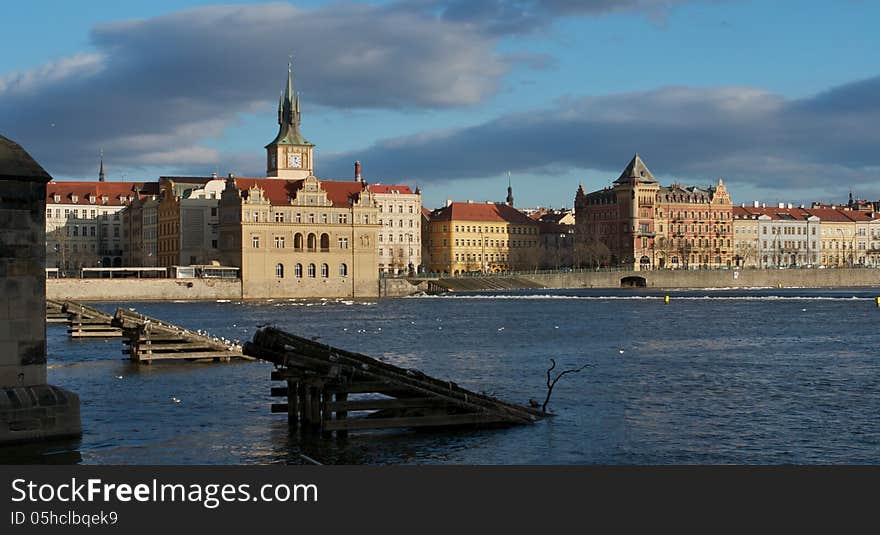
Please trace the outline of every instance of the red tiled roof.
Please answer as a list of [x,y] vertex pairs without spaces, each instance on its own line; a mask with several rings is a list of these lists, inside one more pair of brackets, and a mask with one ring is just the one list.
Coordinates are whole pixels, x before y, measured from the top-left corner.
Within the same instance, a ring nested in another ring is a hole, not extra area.
[[369,188],[373,193],[388,194],[388,193],[409,194],[413,193],[409,186],[401,185],[370,184]]
[[[289,180],[274,178],[249,178],[235,177],[236,186],[241,190],[245,191],[255,186],[262,189],[265,197],[269,200],[272,205],[289,205],[291,198],[295,198],[297,191],[301,188],[302,180]],[[350,206],[350,199],[355,198],[363,191],[363,183],[352,181],[320,181],[321,188],[327,192],[328,198],[332,203],[334,207],[345,207]]]
[[[47,183],[46,196],[46,204],[55,204],[55,195],[60,196],[59,204],[91,205],[90,196],[95,196],[94,205],[103,205],[102,196],[107,196],[107,206],[120,206],[129,204],[126,199],[130,196],[134,197],[138,196],[135,192],[144,187],[144,183],[136,182],[108,182],[86,181],[53,181]],[[72,201],[74,195],[78,196],[76,202]],[[125,201],[120,201],[120,196],[125,197]]]
[[430,215],[431,220],[444,221],[456,220],[461,221],[492,221],[536,225],[535,221],[516,209],[504,203],[476,203],[454,202],[448,206],[436,210]]
[[839,209],[820,208],[805,209],[811,214],[819,217],[821,221],[836,222],[852,222],[857,220],[859,212],[847,211]]

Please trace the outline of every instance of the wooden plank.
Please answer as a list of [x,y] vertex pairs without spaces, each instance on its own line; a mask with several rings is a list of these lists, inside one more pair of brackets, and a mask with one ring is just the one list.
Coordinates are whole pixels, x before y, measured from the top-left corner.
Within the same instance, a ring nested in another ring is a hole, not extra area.
[[330,403],[329,410],[338,411],[353,411],[412,408],[437,407],[442,407],[450,405],[444,401],[431,398],[392,398],[390,399],[372,399],[341,401],[337,401]]
[[332,420],[324,423],[325,429],[329,431],[406,428],[489,424],[504,423],[510,423],[508,420],[497,414],[459,414],[455,415],[448,415],[417,417],[385,418],[349,418],[342,420]]
[[163,360],[186,359],[193,359],[216,358],[223,357],[242,358],[240,355],[221,352],[200,352],[196,353],[153,353],[147,358],[137,360]]
[[288,387],[286,386],[284,387],[272,387],[270,395],[273,397],[288,397]]
[[271,406],[271,412],[274,413],[287,413],[288,411],[288,404],[286,403],[273,403]]
[[327,389],[335,393],[339,392],[343,392],[351,394],[366,393],[382,393],[394,391],[399,391],[402,389],[397,385],[392,385],[382,381],[361,381],[359,382],[351,383],[344,385],[328,385]]

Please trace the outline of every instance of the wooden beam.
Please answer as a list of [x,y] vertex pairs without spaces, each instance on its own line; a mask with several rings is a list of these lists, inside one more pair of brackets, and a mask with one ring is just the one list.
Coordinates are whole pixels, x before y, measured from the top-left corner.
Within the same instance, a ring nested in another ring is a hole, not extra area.
[[459,414],[451,415],[416,417],[384,418],[348,418],[344,420],[332,420],[325,423],[325,429],[331,431],[354,430],[406,428],[489,424],[504,423],[511,423],[500,415],[486,414]]
[[353,411],[414,408],[433,407],[442,407],[450,405],[446,402],[433,398],[394,398],[390,399],[372,399],[341,401],[332,402],[330,405],[330,410],[337,411]]
[[274,413],[287,413],[288,411],[288,404],[286,403],[273,403],[271,406],[271,412]]

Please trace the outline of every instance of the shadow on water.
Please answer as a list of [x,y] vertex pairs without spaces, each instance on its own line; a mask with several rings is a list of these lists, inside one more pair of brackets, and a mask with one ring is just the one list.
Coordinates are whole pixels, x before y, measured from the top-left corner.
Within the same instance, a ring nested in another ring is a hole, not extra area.
[[55,440],[25,443],[0,447],[0,464],[16,465],[21,464],[64,465],[80,464],[83,460],[80,452],[80,448],[82,444],[81,439],[66,439],[62,440]]

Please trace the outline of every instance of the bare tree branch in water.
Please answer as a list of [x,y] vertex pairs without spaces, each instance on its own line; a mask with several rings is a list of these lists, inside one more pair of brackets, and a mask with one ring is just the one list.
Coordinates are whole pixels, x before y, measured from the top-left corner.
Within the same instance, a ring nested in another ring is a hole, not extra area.
[[550,360],[552,364],[546,373],[547,377],[547,392],[546,397],[542,406],[542,412],[547,413],[547,406],[550,400],[553,389],[558,381],[567,374],[573,373],[577,373],[588,367],[590,364],[585,364],[579,368],[573,369],[567,369],[560,372],[551,381],[551,373],[556,367],[556,360],[551,358]]

